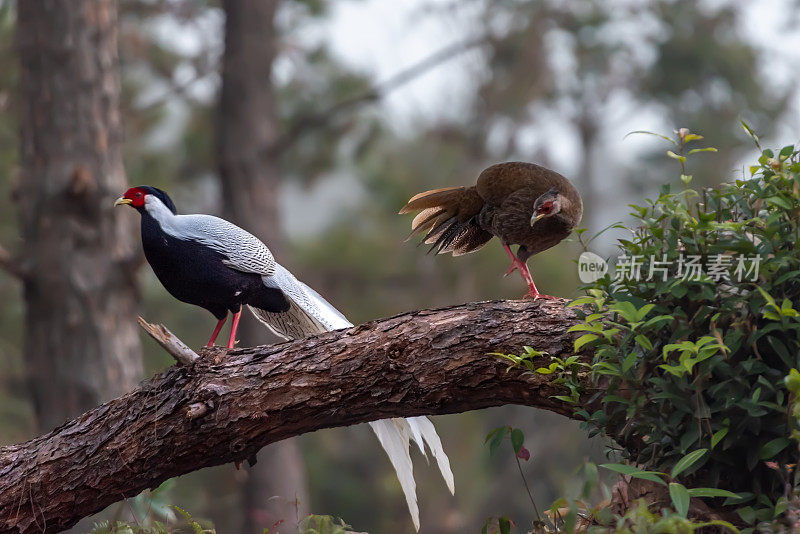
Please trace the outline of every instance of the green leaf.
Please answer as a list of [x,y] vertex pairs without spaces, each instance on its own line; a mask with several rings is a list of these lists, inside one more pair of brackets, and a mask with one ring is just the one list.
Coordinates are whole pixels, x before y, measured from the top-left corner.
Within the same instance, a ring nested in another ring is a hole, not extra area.
[[686,157],[677,154],[672,151],[667,151],[667,155],[672,158],[678,160],[682,163],[686,162]]
[[782,437],[771,440],[761,447],[759,454],[760,459],[765,460],[773,458],[790,444],[792,442],[787,438]]
[[640,130],[635,130],[637,131],[632,131],[625,135],[624,139],[631,135],[636,134],[644,134],[658,137],[663,139],[677,146],[679,144],[675,140],[663,135],[648,131]]
[[689,453],[679,460],[672,469],[671,474],[673,478],[677,477],[681,473],[696,463],[709,449],[703,448]]
[[623,361],[622,366],[622,372],[625,373],[634,365],[637,359],[637,353],[633,352],[627,356]]
[[641,346],[647,350],[652,352],[653,346],[649,339],[645,336],[641,334],[640,334],[635,337],[636,342]]
[[719,442],[721,440],[726,436],[730,428],[726,427],[726,428],[721,429],[716,432],[712,435],[711,442],[711,448],[713,449]]
[[642,321],[647,315],[655,306],[654,304],[647,304],[636,311],[636,322]]
[[639,471],[630,474],[631,477],[650,481],[662,485],[667,485],[661,477],[660,473],[651,471]]
[[562,395],[555,395],[551,397],[553,398],[565,402],[570,403],[574,403],[578,400],[576,398],[572,396]]
[[756,288],[761,294],[767,302],[767,304],[772,306],[776,308],[777,310],[777,304],[774,298],[761,287],[760,286],[756,286]]
[[755,133],[752,129],[745,121],[740,119],[740,122],[741,126],[744,130],[754,141],[756,145],[760,147],[759,140],[758,136]]
[[545,375],[554,373],[558,368],[558,363],[554,362],[555,363],[551,363],[548,367],[540,367],[535,369],[536,373]]
[[797,395],[800,393],[800,373],[794,368],[792,368],[789,373],[784,379],[785,384],[787,388],[792,394]]
[[687,143],[694,140],[700,140],[704,139],[704,136],[696,134],[691,133],[684,136],[684,142]]
[[585,475],[585,480],[581,496],[582,499],[589,499],[594,488],[597,484],[599,478],[597,465],[592,462],[587,462],[584,467]]
[[622,464],[612,464],[601,464],[600,467],[628,476],[645,480],[647,480],[664,485],[666,484],[661,477],[664,473],[652,471],[643,471],[633,466]]
[[518,428],[514,428],[511,432],[510,436],[512,445],[515,453],[519,453],[519,452],[523,445],[524,441],[524,435],[522,431]]
[[687,490],[691,497],[709,498],[720,497],[734,498],[734,499],[738,498],[738,494],[726,490],[715,488],[692,488]]
[[690,155],[701,152],[717,152],[717,149],[713,147],[707,147],[705,148],[699,148],[690,150],[688,153]]
[[736,510],[738,514],[746,524],[752,524],[756,522],[756,513],[754,509],[750,506],[746,506]]
[[495,429],[487,435],[485,442],[489,443],[490,456],[494,456],[495,452],[499,447],[503,440],[507,432],[508,428],[507,426],[502,426]]
[[500,534],[509,534],[510,532],[510,520],[505,517],[501,517],[498,519],[498,523]]
[[604,464],[601,464],[600,467],[619,473],[625,475],[629,475],[634,472],[640,471],[639,469],[633,466],[625,464],[613,463],[608,463]]
[[791,203],[787,200],[781,197],[777,196],[773,196],[766,199],[767,203],[780,207],[787,210],[791,209]]
[[677,512],[683,517],[686,517],[688,513],[690,501],[690,494],[686,487],[678,483],[669,483],[669,492],[672,503]]
[[638,312],[635,307],[631,302],[625,301],[621,301],[614,304],[609,309],[616,312],[625,319],[626,322],[631,323],[638,322],[637,316]]
[[589,343],[599,338],[594,334],[586,334],[581,336],[575,341],[574,345],[574,349],[577,353],[584,346]]

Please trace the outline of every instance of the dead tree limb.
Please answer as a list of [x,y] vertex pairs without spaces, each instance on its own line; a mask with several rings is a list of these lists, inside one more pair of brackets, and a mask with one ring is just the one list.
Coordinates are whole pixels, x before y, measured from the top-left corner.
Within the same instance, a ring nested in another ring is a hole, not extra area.
[[180,364],[185,365],[189,365],[196,360],[199,359],[199,355],[185,344],[163,325],[158,325],[149,323],[139,315],[137,320],[140,327]]
[[558,357],[571,354],[574,336],[566,331],[577,321],[574,311],[565,307],[563,301],[494,301],[406,313],[346,330],[288,343],[229,351],[219,348],[201,351],[201,358],[187,366],[175,366],[141,384],[138,389],[102,405],[44,435],[24,443],[0,448],[0,532],[24,533],[57,532],[123,498],[157,486],[166,479],[205,467],[248,459],[266,444],[311,431],[390,417],[454,413],[506,404],[528,405],[571,416],[574,408],[552,397],[565,391],[552,383],[552,375],[524,374],[486,353],[495,351],[518,352],[524,344]]

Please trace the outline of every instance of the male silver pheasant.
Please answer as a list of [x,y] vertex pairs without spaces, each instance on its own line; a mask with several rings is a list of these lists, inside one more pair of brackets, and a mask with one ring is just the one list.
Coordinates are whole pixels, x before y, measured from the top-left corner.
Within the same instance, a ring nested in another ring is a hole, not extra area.
[[[146,258],[163,286],[177,299],[209,310],[219,320],[207,345],[213,345],[230,311],[233,316],[228,348],[234,347],[237,328],[243,305],[247,305],[255,316],[277,335],[286,339],[298,339],[329,331],[353,326],[343,315],[316,292],[276,262],[268,248],[256,237],[224,219],[208,215],[178,215],[174,204],[165,192],[151,186],[140,186],[129,189],[114,205],[132,205],[141,215],[142,242]],[[419,517],[413,468],[409,452],[410,441],[414,441],[424,455],[427,444],[450,491],[454,493],[454,481],[448,458],[431,421],[426,417],[383,419],[369,423],[389,457],[402,487],[415,528],[419,530]]]

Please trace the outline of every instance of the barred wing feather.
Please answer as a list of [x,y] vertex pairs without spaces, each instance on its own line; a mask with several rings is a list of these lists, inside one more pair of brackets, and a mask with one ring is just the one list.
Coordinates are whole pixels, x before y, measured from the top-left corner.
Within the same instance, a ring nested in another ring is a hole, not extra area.
[[265,244],[252,234],[230,222],[215,216],[200,214],[191,214],[164,218],[158,221],[162,229],[168,234],[180,239],[196,241],[209,247],[226,256],[225,263],[239,271],[264,275],[271,275],[274,271],[276,264],[272,254]]

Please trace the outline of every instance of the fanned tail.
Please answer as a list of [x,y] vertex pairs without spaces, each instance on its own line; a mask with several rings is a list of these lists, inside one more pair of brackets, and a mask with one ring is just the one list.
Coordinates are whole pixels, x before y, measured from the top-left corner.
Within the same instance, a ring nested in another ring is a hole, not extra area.
[[485,203],[478,193],[476,187],[450,187],[423,192],[412,197],[399,213],[403,214],[416,211],[420,211],[412,221],[412,230],[408,238],[426,231],[423,242],[432,246],[429,252],[436,250],[436,254],[451,253],[456,256],[476,251],[492,238],[492,234],[480,227],[477,217]]
[[[286,339],[298,339],[337,329],[354,326],[341,313],[310,287],[296,279],[287,269],[276,263],[274,274],[263,277],[265,286],[281,290],[291,304],[287,312],[272,312],[249,306],[254,315],[276,334]],[[400,482],[415,528],[419,531],[419,512],[416,495],[416,488],[409,448],[413,439],[424,456],[426,443],[451,493],[454,493],[454,480],[449,462],[432,422],[426,417],[413,417],[408,419],[396,418],[376,421],[369,423],[387,454]]]

